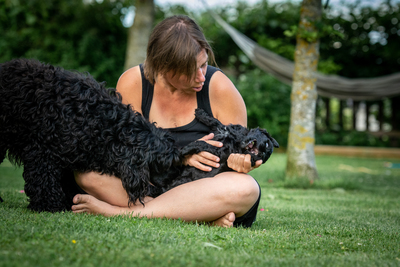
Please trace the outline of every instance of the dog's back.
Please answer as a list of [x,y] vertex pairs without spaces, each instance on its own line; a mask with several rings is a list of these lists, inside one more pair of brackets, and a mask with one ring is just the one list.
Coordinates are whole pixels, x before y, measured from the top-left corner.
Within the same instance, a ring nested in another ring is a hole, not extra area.
[[[72,140],[81,138],[85,140],[83,136],[70,136],[76,134],[86,135],[85,131],[91,131],[90,136],[94,139],[98,128],[95,124],[110,124],[112,119],[106,116],[100,122],[98,113],[104,109],[97,109],[99,105],[109,105],[104,110],[111,111],[121,102],[114,97],[110,97],[103,83],[98,83],[89,75],[73,72],[34,60],[22,59],[15,59],[1,65],[0,84],[0,134],[1,138],[0,151],[1,160],[3,160],[6,150],[8,150],[9,158],[16,163],[21,163],[21,156],[38,142],[40,147],[49,149],[52,144],[61,142],[55,138],[62,138],[65,143],[68,139]],[[71,149],[80,144],[72,144]],[[102,134],[98,130],[97,135]],[[89,119],[98,119],[93,121]]]
[[165,173],[171,166],[180,162],[179,152],[176,147],[173,139],[168,132],[158,128],[146,120],[129,106],[122,103],[120,95],[113,89],[107,90],[104,83],[99,83],[90,76],[56,67],[33,60],[17,59],[1,64],[0,87],[0,162],[7,155],[11,162],[24,165],[25,192],[30,199],[30,207],[35,210],[57,211],[66,208],[62,182],[70,179],[72,171],[83,172],[94,171],[120,177],[132,203],[141,200],[150,193],[150,177],[155,173]]

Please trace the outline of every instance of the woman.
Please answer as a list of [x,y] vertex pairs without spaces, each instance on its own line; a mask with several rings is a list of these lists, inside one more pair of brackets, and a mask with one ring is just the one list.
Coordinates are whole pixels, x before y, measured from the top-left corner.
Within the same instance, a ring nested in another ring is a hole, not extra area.
[[[155,122],[158,126],[169,130],[179,146],[183,146],[195,140],[202,139],[215,146],[223,146],[219,142],[211,140],[213,136],[209,128],[194,118],[194,111],[198,106],[225,124],[240,124],[246,127],[247,121],[246,108],[243,99],[231,81],[219,70],[208,65],[208,61],[214,62],[214,55],[199,26],[191,19],[186,16],[174,16],[164,20],[154,28],[149,40],[145,64],[130,69],[121,75],[116,88],[125,104],[129,104],[151,122]],[[74,197],[72,209],[75,213],[84,212],[112,216],[120,214],[129,214],[133,216],[178,219],[189,221],[210,222],[215,225],[226,227],[241,225],[248,227],[254,222],[260,197],[260,189],[256,181],[246,173],[263,163],[259,160],[254,167],[251,166],[250,155],[231,154],[227,165],[237,172],[226,172],[213,177],[202,179],[179,186],[155,198],[146,197],[144,206],[139,203],[128,206],[128,197],[119,178],[95,173],[77,173],[75,176],[77,184],[88,194],[79,194]],[[207,152],[202,152],[185,158],[185,164],[195,167],[204,171],[210,171],[212,167],[218,167],[219,158]]]

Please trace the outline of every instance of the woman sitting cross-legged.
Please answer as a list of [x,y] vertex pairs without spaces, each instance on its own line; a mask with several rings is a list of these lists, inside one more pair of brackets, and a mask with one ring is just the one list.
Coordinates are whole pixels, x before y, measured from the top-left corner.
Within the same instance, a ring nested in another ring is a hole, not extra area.
[[[212,140],[213,136],[207,126],[195,119],[194,112],[196,108],[201,108],[224,124],[236,124],[247,125],[247,117],[245,104],[240,94],[228,77],[218,69],[207,65],[209,61],[214,62],[214,55],[211,48],[198,25],[187,16],[172,16],[159,23],[154,29],[149,40],[146,59],[143,65],[135,66],[121,75],[116,88],[125,104],[129,104],[151,122],[170,131],[178,146],[184,146],[193,141],[201,139],[212,145],[221,147],[222,143]],[[75,174],[76,182],[86,194],[79,194],[74,197],[72,209],[75,213],[84,212],[109,216],[124,214],[141,217],[181,219],[185,221],[209,222],[215,225],[227,227],[236,226],[250,227],[255,219],[260,198],[260,189],[258,183],[246,173],[261,165],[261,161],[256,162],[255,166],[251,166],[250,155],[232,154],[228,160],[228,166],[235,171],[221,173],[215,176],[194,181],[178,186],[155,198],[147,197],[144,205],[138,203],[128,206],[128,196],[119,178],[92,172]],[[205,151],[185,158],[185,164],[192,166],[204,171],[210,171],[212,167],[219,167],[219,158]]]

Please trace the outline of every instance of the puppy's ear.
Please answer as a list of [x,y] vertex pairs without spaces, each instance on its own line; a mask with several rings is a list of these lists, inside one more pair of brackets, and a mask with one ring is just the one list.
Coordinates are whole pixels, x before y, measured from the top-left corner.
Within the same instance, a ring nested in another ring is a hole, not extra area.
[[279,148],[279,144],[274,138],[270,137],[274,146],[274,147]]
[[274,147],[279,148],[279,144],[268,132],[264,129],[260,129],[271,141]]

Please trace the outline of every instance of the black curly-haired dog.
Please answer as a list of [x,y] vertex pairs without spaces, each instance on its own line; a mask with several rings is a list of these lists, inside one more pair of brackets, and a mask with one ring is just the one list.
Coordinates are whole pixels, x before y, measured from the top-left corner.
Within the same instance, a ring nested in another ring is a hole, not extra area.
[[[29,199],[29,208],[36,211],[59,211],[71,209],[73,195],[78,193],[72,172],[83,172],[94,171],[119,177],[129,196],[129,203],[142,202],[145,196],[156,196],[182,183],[210,176],[229,169],[225,161],[230,153],[251,153],[253,162],[260,158],[265,162],[269,157],[277,143],[265,130],[257,129],[250,130],[238,125],[225,126],[200,110],[196,110],[196,117],[216,130],[216,139],[224,142],[223,148],[216,148],[201,141],[192,143],[179,150],[169,132],[150,123],[128,105],[122,104],[120,95],[113,89],[106,89],[104,83],[99,83],[90,76],[56,67],[33,60],[17,59],[0,64],[0,164],[6,155],[12,163],[24,166],[25,192]],[[221,157],[221,167],[208,173],[189,167],[182,166],[181,161],[185,156],[205,150]]]
[[180,160],[179,153],[171,136],[165,131],[149,123],[129,106],[122,104],[119,96],[108,91],[103,83],[96,82],[91,76],[69,71],[32,60],[16,59],[0,65],[0,158],[2,162],[7,152],[10,161],[24,166],[25,193],[30,199],[29,208],[38,211],[58,211],[70,208],[74,189],[71,182],[73,171],[82,172],[95,171],[119,177],[129,196],[131,202],[142,201],[146,195],[152,195],[149,177],[151,173],[166,173],[172,165],[179,164]]

